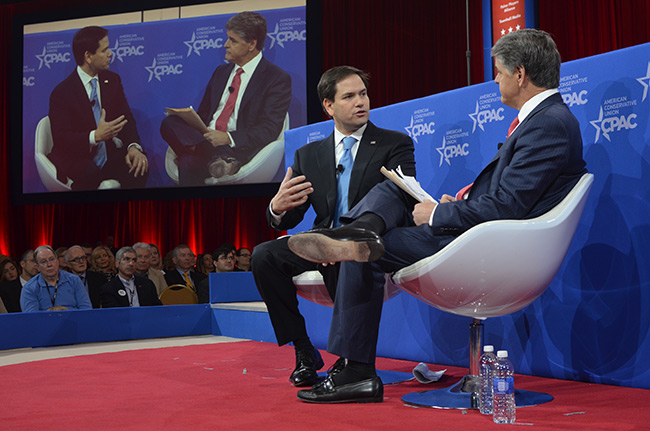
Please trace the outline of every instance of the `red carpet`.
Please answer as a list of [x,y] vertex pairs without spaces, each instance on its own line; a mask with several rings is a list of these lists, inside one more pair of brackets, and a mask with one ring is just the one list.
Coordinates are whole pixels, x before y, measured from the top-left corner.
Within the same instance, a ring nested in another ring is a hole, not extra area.
[[[287,381],[294,359],[292,348],[257,342],[231,343],[132,351],[57,359],[0,367],[0,430],[7,430],[257,430],[413,430],[427,429],[450,430],[502,429],[504,425],[493,424],[491,418],[476,411],[446,410],[407,407],[400,402],[401,396],[409,392],[448,386],[466,373],[465,369],[448,367],[447,378],[433,385],[422,385],[414,381],[385,387],[385,403],[377,404],[312,405],[297,401],[294,388]],[[521,376],[516,377],[518,388],[548,392],[556,399],[545,405],[517,409],[517,423],[529,429],[586,430],[650,430],[650,391]],[[379,368],[410,372],[415,363],[379,358]],[[334,359],[330,354],[323,354],[328,367]],[[445,367],[429,366],[433,370]]]

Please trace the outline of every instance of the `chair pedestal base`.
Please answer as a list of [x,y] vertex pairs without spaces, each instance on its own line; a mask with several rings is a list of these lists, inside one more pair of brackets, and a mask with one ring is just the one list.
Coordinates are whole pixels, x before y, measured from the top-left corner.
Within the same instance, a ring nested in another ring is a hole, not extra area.
[[[410,393],[405,395],[400,399],[406,404],[421,407],[426,407],[446,409],[478,409],[478,386],[479,380],[478,376],[467,375],[455,385],[450,387],[434,390],[425,391]],[[517,407],[521,407],[532,406],[545,403],[553,400],[553,396],[545,393],[515,389],[515,403]]]

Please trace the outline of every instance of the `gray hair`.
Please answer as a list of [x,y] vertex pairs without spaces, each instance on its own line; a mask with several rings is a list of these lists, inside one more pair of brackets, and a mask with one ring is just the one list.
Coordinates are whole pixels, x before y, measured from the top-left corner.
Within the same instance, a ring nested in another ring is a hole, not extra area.
[[533,29],[523,29],[506,34],[497,41],[491,51],[491,55],[501,63],[509,73],[513,73],[517,67],[523,67],[535,86],[546,89],[559,88],[561,57],[556,45],[551,36],[544,31]]
[[30,250],[26,250],[21,257],[20,262],[26,262],[30,256],[33,258],[34,258],[34,250],[28,249]]
[[144,249],[151,252],[151,246],[147,243],[141,242],[137,242],[131,247],[135,250],[140,249]]
[[172,256],[177,259],[179,251],[183,249],[191,249],[188,245],[184,244],[181,244],[177,246],[172,250]]
[[56,257],[56,254],[53,248],[49,245],[43,245],[36,248],[33,255],[35,261],[37,261],[37,257],[38,253],[43,252],[41,251],[50,250]]
[[120,261],[124,255],[124,254],[129,253],[131,253],[136,254],[135,250],[131,247],[125,246],[118,250],[116,254],[116,261]]
[[85,257],[85,253],[81,247],[82,246],[76,245],[74,245],[69,248],[66,251],[64,255],[64,259],[66,262],[70,262],[71,258],[71,251],[74,249],[79,249],[84,255]]

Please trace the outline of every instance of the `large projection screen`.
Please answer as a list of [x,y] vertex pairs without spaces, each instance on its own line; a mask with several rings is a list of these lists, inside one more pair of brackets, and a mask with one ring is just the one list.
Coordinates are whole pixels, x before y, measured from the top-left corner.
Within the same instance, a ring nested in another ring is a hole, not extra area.
[[[161,135],[160,126],[165,116],[165,108],[198,108],[214,70],[227,62],[225,58],[226,22],[237,13],[248,10],[262,14],[267,21],[267,35],[262,53],[263,57],[289,74],[291,81],[291,99],[282,129],[299,127],[307,124],[308,87],[307,56],[307,0],[244,0],[159,8],[150,8],[112,13],[104,7],[96,15],[97,9],[65,12],[77,16],[68,20],[58,15],[46,22],[40,16],[21,16],[18,23],[20,37],[14,48],[20,57],[22,69],[13,75],[22,81],[21,92],[13,100],[12,106],[16,107],[12,124],[12,195],[16,203],[72,202],[210,197],[248,196],[272,194],[285,172],[283,134],[269,139],[270,143],[236,174],[219,179],[208,178],[200,187],[186,187],[178,181],[178,161]],[[72,39],[77,30],[90,24],[108,28],[109,45],[112,55],[109,71],[119,74],[140,138],[140,144],[146,152],[150,167],[145,188],[71,191],[66,186],[64,177],[53,178],[47,152],[53,143],[46,123],[52,90],[76,70],[76,64],[72,52]]]

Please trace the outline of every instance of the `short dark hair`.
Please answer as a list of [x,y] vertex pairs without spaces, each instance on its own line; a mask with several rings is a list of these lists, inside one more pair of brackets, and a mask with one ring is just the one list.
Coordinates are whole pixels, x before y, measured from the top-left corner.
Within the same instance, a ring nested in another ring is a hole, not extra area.
[[95,53],[99,47],[99,41],[108,35],[108,30],[98,26],[89,26],[81,29],[74,34],[72,45],[73,55],[78,66],[83,65],[86,52]]
[[530,29],[522,29],[505,34],[496,42],[491,51],[491,55],[500,62],[509,73],[514,73],[516,68],[522,66],[534,85],[541,88],[550,89],[559,87],[561,59],[560,54],[555,43],[550,35],[542,30]]
[[225,255],[226,256],[230,254],[233,249],[226,244],[222,244],[217,250],[216,249],[212,255],[212,256],[214,260],[218,260],[219,256]]
[[248,248],[246,247],[242,247],[237,250],[236,251],[236,256],[240,257],[241,255],[242,250],[248,250],[250,252],[252,251]]
[[368,89],[370,76],[368,73],[354,67],[344,65],[334,67],[328,70],[322,75],[318,84],[317,89],[319,100],[322,106],[325,99],[332,101],[334,100],[337,90],[337,83],[351,75],[358,75],[362,80],[367,90]]
[[256,40],[256,47],[260,52],[263,48],[265,43],[267,32],[267,26],[265,18],[261,14],[254,12],[246,11],[238,14],[230,18],[226,24],[225,28],[236,33],[247,43]]

